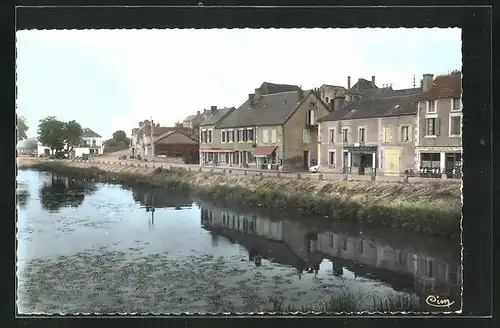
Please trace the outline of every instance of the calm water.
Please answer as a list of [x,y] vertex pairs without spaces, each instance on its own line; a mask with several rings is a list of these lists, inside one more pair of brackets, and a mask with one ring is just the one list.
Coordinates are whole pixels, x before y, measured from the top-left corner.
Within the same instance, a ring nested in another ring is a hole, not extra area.
[[356,294],[368,311],[375,297],[404,293],[425,299],[428,294],[446,296],[455,301],[454,308],[460,306],[460,245],[442,239],[390,229],[374,229],[331,222],[325,219],[284,217],[267,213],[248,213],[196,201],[184,195],[173,195],[162,189],[151,190],[104,184],[34,171],[20,171],[18,178],[18,312],[26,313],[148,312],[152,313],[205,312],[249,312],[261,310],[276,299],[295,306],[313,306],[337,293],[345,291]]

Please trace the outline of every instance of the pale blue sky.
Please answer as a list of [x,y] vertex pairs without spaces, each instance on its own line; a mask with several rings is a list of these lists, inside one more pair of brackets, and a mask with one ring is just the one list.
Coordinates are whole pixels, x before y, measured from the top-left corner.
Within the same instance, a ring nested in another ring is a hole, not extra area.
[[263,81],[301,85],[306,89],[328,84],[346,85],[349,74],[354,84],[358,77],[369,79],[375,74],[377,84],[392,83],[394,88],[412,88],[414,74],[418,85],[423,73],[438,74],[461,68],[461,29],[328,29],[234,30],[87,30],[17,31],[18,113],[27,118],[29,128],[28,137],[36,137],[38,121],[44,117],[51,115],[65,121],[73,119],[108,139],[116,129],[124,129],[128,136],[139,121],[151,117],[162,125],[169,125],[212,105],[238,107]]

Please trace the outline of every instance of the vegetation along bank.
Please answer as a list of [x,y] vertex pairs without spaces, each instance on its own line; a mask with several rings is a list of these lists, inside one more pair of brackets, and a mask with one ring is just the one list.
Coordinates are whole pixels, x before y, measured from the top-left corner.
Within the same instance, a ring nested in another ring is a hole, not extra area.
[[153,168],[150,163],[147,168],[112,164],[77,162],[49,162],[33,161],[19,166],[30,166],[35,169],[64,174],[81,174],[100,181],[112,181],[127,184],[140,184],[155,187],[163,187],[178,191],[186,191],[200,198],[252,207],[267,208],[284,212],[292,212],[304,215],[320,215],[328,218],[366,224],[373,223],[388,227],[402,228],[414,231],[445,236],[458,239],[460,235],[461,206],[461,188],[459,184],[435,183],[415,183],[368,181],[337,181],[279,178],[230,174],[204,173],[184,170],[182,171]]

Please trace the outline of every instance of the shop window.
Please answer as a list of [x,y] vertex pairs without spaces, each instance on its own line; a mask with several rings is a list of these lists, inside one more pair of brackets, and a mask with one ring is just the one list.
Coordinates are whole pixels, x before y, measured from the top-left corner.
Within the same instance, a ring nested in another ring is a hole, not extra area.
[[440,166],[440,154],[438,153],[422,153],[421,156],[421,167],[424,168],[439,168]]

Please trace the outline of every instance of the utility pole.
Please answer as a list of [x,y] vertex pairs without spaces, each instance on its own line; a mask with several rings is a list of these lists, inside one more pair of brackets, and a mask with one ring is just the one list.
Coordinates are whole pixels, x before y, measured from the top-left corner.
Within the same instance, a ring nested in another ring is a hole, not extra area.
[[415,75],[413,75],[413,88],[416,88]]

